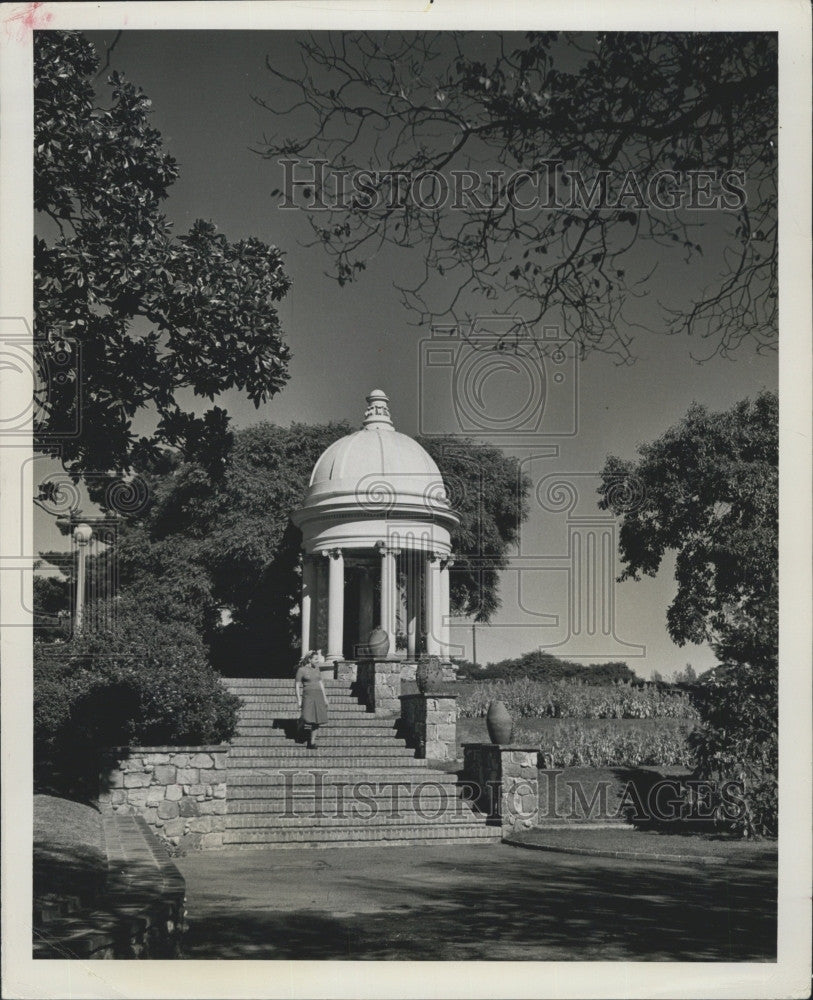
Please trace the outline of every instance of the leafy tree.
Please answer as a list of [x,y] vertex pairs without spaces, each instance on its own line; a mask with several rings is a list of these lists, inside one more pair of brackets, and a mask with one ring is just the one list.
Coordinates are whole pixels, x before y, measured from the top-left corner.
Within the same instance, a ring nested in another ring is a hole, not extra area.
[[753,400],[744,400],[724,413],[711,413],[703,406],[693,405],[684,419],[651,445],[641,445],[637,462],[608,457],[602,475],[599,506],[622,517],[618,546],[624,567],[620,581],[656,575],[667,549],[677,553],[675,575],[678,592],[667,613],[668,632],[677,644],[709,642],[722,662],[764,663],[776,659],[778,624],[778,394],[765,391]]
[[[760,349],[775,347],[777,335],[777,237],[776,204],[777,77],[776,36],[768,33],[531,33],[524,36],[472,33],[324,33],[300,43],[303,71],[291,77],[267,59],[275,84],[274,102],[257,101],[276,116],[286,116],[285,128],[257,148],[265,158],[288,161],[289,180],[308,175],[299,158],[322,159],[330,166],[316,184],[296,188],[298,204],[316,209],[310,216],[315,245],[325,248],[340,284],[359,279],[368,262],[385,245],[421,248],[425,268],[416,282],[401,287],[404,303],[422,319],[447,317],[460,322],[470,299],[500,300],[501,311],[555,323],[585,351],[599,349],[629,361],[633,351],[629,328],[639,317],[626,311],[647,290],[657,262],[711,260],[701,286],[663,310],[660,329],[708,338],[707,354],[730,353],[746,340]],[[723,191],[691,171],[717,171],[720,183],[741,188],[720,213],[698,212],[697,186]],[[411,183],[422,185],[422,203],[409,193]],[[451,171],[469,171],[465,182],[455,182]],[[329,172],[346,175],[340,186]]]
[[598,664],[582,664],[561,659],[553,654],[538,650],[533,650],[518,657],[505,659],[494,663],[489,663],[485,668],[473,669],[469,665],[462,675],[481,680],[509,680],[524,678],[541,681],[573,680],[592,685],[604,685],[617,682],[630,683],[638,680],[635,674],[625,662],[616,661]]
[[697,675],[691,663],[687,663],[685,667],[682,671],[675,671],[672,678],[673,683],[695,684],[697,681]]
[[[161,206],[179,173],[175,161],[164,150],[160,133],[149,124],[150,100],[117,72],[110,74],[108,104],[98,101],[93,84],[99,61],[92,43],[76,32],[35,32],[35,204],[40,230],[34,244],[35,326],[41,381],[35,443],[42,450],[53,449],[54,436],[77,421],[82,433],[60,440],[64,466],[75,475],[127,471],[138,454],[153,452],[157,442],[176,445],[218,471],[229,441],[226,412],[216,406],[197,417],[179,402],[181,389],[207,400],[232,387],[242,390],[259,406],[286,384],[289,355],[275,306],[289,288],[280,250],[253,237],[231,244],[210,222],[196,221],[187,234],[174,238]],[[158,419],[154,433],[137,438],[132,426],[133,417],[148,409]],[[47,379],[49,371],[65,372],[64,358],[70,358],[68,377]]]
[[776,832],[778,596],[778,394],[765,392],[722,413],[712,413],[694,404],[684,419],[652,444],[640,446],[636,463],[609,456],[602,474],[600,506],[622,517],[619,546],[624,568],[620,580],[656,575],[667,550],[676,551],[677,594],[667,612],[667,627],[676,644],[709,642],[722,664],[704,677],[694,692],[703,721],[693,737],[701,774],[745,781],[745,812],[740,825],[747,833]]
[[[122,523],[116,557],[120,589],[164,622],[180,621],[193,625],[210,645],[215,664],[228,673],[288,672],[298,637],[298,605],[301,587],[299,563],[301,535],[290,521],[290,513],[304,501],[313,465],[327,446],[354,429],[344,421],[315,426],[295,424],[285,428],[263,422],[237,432],[223,476],[214,484],[200,465],[165,456],[138,468],[149,489],[150,505]],[[528,483],[516,461],[489,447],[455,439],[423,442],[437,460],[462,523],[452,539],[458,561],[451,577],[451,601],[455,611],[487,621],[499,605],[498,576],[527,508]],[[230,623],[220,628],[220,609],[228,610]]]

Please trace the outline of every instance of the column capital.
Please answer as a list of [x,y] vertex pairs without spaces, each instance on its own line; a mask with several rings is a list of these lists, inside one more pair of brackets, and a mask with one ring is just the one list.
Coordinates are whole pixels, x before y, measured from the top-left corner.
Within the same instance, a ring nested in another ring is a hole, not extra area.
[[441,553],[435,550],[429,550],[427,553],[427,558],[429,562],[433,563],[438,562],[439,564],[442,560],[442,556]]
[[322,557],[333,559],[338,559],[342,557],[343,551],[341,547],[333,547],[333,548],[321,550]]
[[441,569],[449,570],[455,565],[455,561],[454,556],[450,555],[445,559],[441,559]]
[[387,545],[386,542],[379,540],[374,547],[378,550],[379,554],[382,558],[387,555],[400,555],[401,549]]
[[81,523],[74,528],[73,533],[73,538],[79,546],[87,546],[93,537],[93,530],[87,523]]

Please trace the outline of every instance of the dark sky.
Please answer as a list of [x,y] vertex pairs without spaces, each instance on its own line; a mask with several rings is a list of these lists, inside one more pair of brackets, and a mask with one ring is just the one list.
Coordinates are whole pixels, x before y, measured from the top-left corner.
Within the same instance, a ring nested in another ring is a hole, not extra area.
[[[343,290],[324,274],[328,262],[318,249],[300,246],[310,232],[302,212],[279,210],[271,192],[281,184],[281,168],[249,150],[267,134],[286,131],[291,124],[254,105],[251,94],[274,98],[274,80],[265,68],[266,55],[279,67],[295,67],[297,33],[229,31],[172,32],[124,31],[112,53],[111,64],[141,86],[154,103],[153,121],[179,165],[180,175],[164,208],[181,233],[197,218],[211,219],[232,241],[252,235],[283,248],[293,287],[279,309],[293,355],[290,384],[270,403],[258,411],[236,392],[222,398],[237,428],[259,420],[319,422],[342,417],[360,423],[366,393],[375,386],[388,392],[397,429],[412,435],[418,431],[421,411],[428,422],[445,420],[441,398],[418,398],[419,371],[428,330],[412,327],[391,281],[417,263],[408,253],[384,252],[370,263],[362,281]],[[552,473],[579,473],[580,516],[598,515],[589,473],[600,469],[608,452],[632,458],[636,444],[655,438],[683,415],[693,400],[718,410],[777,382],[776,356],[757,356],[746,347],[734,361],[715,358],[699,366],[690,357],[691,344],[684,339],[641,333],[636,340],[637,364],[620,367],[608,356],[594,354],[579,367],[578,434],[558,440],[560,456],[535,460],[528,468],[536,482]],[[674,593],[671,564],[654,580],[615,586],[616,641],[591,659],[626,659],[642,677],[657,669],[667,674],[691,661],[698,671],[714,663],[710,649],[675,647],[665,629],[665,610]],[[563,559],[553,572],[511,572],[503,585],[504,606],[492,627],[478,628],[478,660],[495,660],[564,639],[563,631],[535,623],[534,615],[564,613],[568,581]],[[567,527],[561,516],[541,510],[532,498],[532,513],[523,533],[523,554],[555,556],[565,552]],[[688,283],[703,281],[705,262],[693,271],[678,265],[661,269],[649,308],[655,317],[655,297],[680,295]],[[510,377],[495,375],[487,387],[498,407],[501,394],[510,392]],[[41,549],[60,545],[56,531],[38,519]],[[452,629],[452,636],[470,656],[470,627]],[[541,450],[536,445],[550,440],[511,450],[525,459]],[[114,33],[90,34],[102,51]],[[638,658],[626,643],[645,648],[646,656]],[[564,656],[579,652],[572,644],[561,650]]]

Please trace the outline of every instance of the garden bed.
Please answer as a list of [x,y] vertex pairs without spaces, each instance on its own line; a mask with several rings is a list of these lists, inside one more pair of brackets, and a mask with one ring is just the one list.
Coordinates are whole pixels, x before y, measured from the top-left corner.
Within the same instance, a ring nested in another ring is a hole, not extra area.
[[[513,742],[540,748],[542,760],[548,767],[692,767],[693,759],[687,740],[693,724],[686,720],[658,718],[642,719],[559,719],[547,718],[524,718],[515,723]],[[457,722],[457,740],[459,746],[467,742],[490,742],[484,718],[459,718]]]

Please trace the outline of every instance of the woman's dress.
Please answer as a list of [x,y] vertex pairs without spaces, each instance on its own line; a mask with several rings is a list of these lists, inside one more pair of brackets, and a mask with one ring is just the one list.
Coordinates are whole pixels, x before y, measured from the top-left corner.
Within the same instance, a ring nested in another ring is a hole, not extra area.
[[318,667],[308,666],[301,666],[297,672],[295,680],[302,683],[302,695],[301,718],[302,722],[308,725],[325,725],[328,720],[328,706],[321,685],[321,672]]

